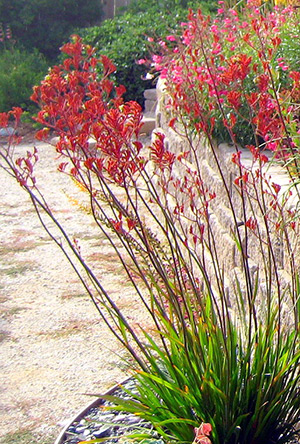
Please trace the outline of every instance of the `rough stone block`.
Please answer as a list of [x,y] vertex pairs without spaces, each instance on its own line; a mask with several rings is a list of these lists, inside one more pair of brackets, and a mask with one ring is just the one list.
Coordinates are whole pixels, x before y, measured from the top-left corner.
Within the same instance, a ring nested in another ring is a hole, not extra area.
[[145,102],[144,106],[146,114],[147,113],[153,113],[151,114],[155,115],[156,107],[157,102],[156,101],[148,100],[148,98]]
[[146,100],[150,100],[155,101],[157,100],[157,93],[156,88],[152,88],[154,89],[148,89],[144,91],[144,97]]
[[142,120],[142,126],[140,132],[145,134],[150,135],[155,128],[156,124],[156,120],[155,117],[144,116]]

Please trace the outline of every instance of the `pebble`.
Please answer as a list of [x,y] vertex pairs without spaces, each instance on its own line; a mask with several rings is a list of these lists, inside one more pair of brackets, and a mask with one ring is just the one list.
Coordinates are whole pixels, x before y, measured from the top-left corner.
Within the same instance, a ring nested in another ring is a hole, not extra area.
[[0,129],[0,135],[1,137],[5,137],[13,135],[15,133],[15,129],[12,127],[5,127]]
[[[90,409],[84,417],[78,422],[71,425],[65,433],[65,439],[61,444],[77,444],[83,440],[87,441],[102,438],[110,438],[105,440],[105,444],[113,444],[118,442],[120,438],[124,436],[124,433],[131,434],[140,429],[141,427],[146,429],[154,434],[151,424],[134,415],[131,413],[115,411],[115,410],[104,411],[100,408],[95,407]],[[130,399],[129,394],[118,388],[113,394],[122,398],[123,399]],[[134,393],[136,390],[133,380],[129,380],[124,385],[124,387]],[[113,405],[110,401],[103,400],[101,406],[111,406]]]

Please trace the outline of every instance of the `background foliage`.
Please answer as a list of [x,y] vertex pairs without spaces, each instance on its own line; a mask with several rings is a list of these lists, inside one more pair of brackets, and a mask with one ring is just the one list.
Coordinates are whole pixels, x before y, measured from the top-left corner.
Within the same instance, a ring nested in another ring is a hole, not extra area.
[[145,89],[153,87],[153,81],[150,80],[144,81],[146,71],[145,67],[137,64],[137,60],[149,57],[149,44],[148,39],[152,38],[156,40],[165,38],[169,34],[176,33],[181,22],[186,20],[187,16],[187,6],[197,7],[201,4],[202,9],[208,11],[214,9],[214,3],[194,1],[190,2],[172,0],[164,2],[155,0],[143,1],[134,0],[124,13],[112,19],[104,21],[101,25],[80,30],[79,34],[83,39],[85,43],[90,44],[96,48],[98,54],[104,54],[114,61],[117,68],[115,76],[116,83],[124,85],[127,91],[124,96],[125,100],[135,100],[142,105],[144,101],[143,97],[143,93]]
[[24,110],[32,112],[36,109],[30,98],[33,86],[41,81],[47,72],[49,66],[55,63],[58,55],[60,46],[67,40],[76,27],[89,26],[101,21],[102,15],[101,2],[97,0],[58,0],[54,2],[50,0],[0,0],[0,112],[5,112],[14,106],[21,106]]
[[0,111],[5,112],[15,106],[19,106],[28,111],[35,109],[33,104],[30,99],[33,85],[34,85],[41,81],[48,69],[48,64],[44,57],[36,50],[29,52],[25,50],[21,50],[16,48],[17,49],[4,49],[0,54]]
[[9,25],[11,29],[13,38],[27,50],[31,51],[35,47],[49,59],[54,59],[59,53],[59,48],[74,30],[77,27],[89,26],[100,22],[102,15],[101,4],[99,0],[90,0],[87,2],[84,0],[57,0],[54,2],[50,0],[0,0],[0,15],[2,24],[5,26]]
[[[56,58],[59,53],[59,48],[69,37],[75,31],[84,38],[85,42],[95,47],[98,54],[105,54],[113,60],[117,67],[115,78],[117,84],[124,84],[127,90],[125,100],[137,100],[142,106],[144,101],[143,95],[144,89],[153,87],[153,81],[144,79],[146,71],[145,67],[136,63],[138,60],[149,56],[148,36],[155,39],[159,36],[163,38],[170,33],[176,32],[179,22],[186,20],[188,6],[197,7],[200,1],[176,0],[161,1],[157,0],[141,1],[133,0],[126,11],[120,9],[120,14],[113,19],[106,20],[101,23],[102,13],[100,0],[91,0],[87,3],[83,0],[59,0],[55,2],[48,0],[10,0],[0,0],[0,35],[0,43],[0,66],[9,66],[8,70],[4,69],[0,77],[0,90],[3,94],[0,101],[0,112],[6,111],[13,106],[20,106],[28,111],[31,89],[47,73],[47,65],[41,55],[45,57],[49,65],[56,63]],[[213,10],[214,6],[203,0],[200,6],[205,10]],[[10,42],[6,38],[6,30],[9,30]],[[12,51],[11,56],[5,49]]]

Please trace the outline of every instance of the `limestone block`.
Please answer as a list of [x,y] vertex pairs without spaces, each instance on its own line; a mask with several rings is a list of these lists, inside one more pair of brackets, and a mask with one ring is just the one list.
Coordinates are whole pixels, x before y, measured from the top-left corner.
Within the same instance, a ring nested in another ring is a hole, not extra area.
[[152,88],[154,89],[148,89],[144,91],[144,97],[147,101],[148,100],[155,102],[157,101],[157,93],[156,88]]
[[154,130],[156,125],[156,121],[155,117],[144,115],[142,121],[142,126],[140,132],[149,135],[151,135],[152,131]]
[[149,99],[145,100],[144,109],[144,110],[146,113],[150,113],[154,115],[155,115],[156,107],[157,102],[152,100],[147,100]]

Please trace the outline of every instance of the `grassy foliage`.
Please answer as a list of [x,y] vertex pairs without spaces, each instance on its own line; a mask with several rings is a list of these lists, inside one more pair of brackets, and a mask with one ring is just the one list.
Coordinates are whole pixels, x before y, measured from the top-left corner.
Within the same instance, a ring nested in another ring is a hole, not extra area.
[[[164,351],[147,335],[149,357],[149,366],[147,371],[138,371],[136,377],[139,396],[132,394],[133,403],[125,404],[125,408],[153,423],[161,436],[167,441],[173,439],[183,442],[193,442],[194,430],[204,419],[213,426],[213,442],[217,444],[230,443],[275,443],[288,442],[294,435],[300,403],[298,395],[299,372],[294,365],[300,359],[300,350],[295,348],[296,333],[282,333],[280,339],[276,338],[275,314],[269,325],[262,324],[253,335],[250,341],[242,338],[241,331],[247,326],[234,325],[229,318],[225,333],[218,327],[217,316],[206,308],[205,312],[200,315],[196,326],[183,325],[183,332],[178,332],[170,322],[164,321],[165,327],[162,334],[170,343],[168,351]],[[111,397],[107,398],[124,408],[123,402]],[[210,307],[210,298],[208,298],[206,307]]]

